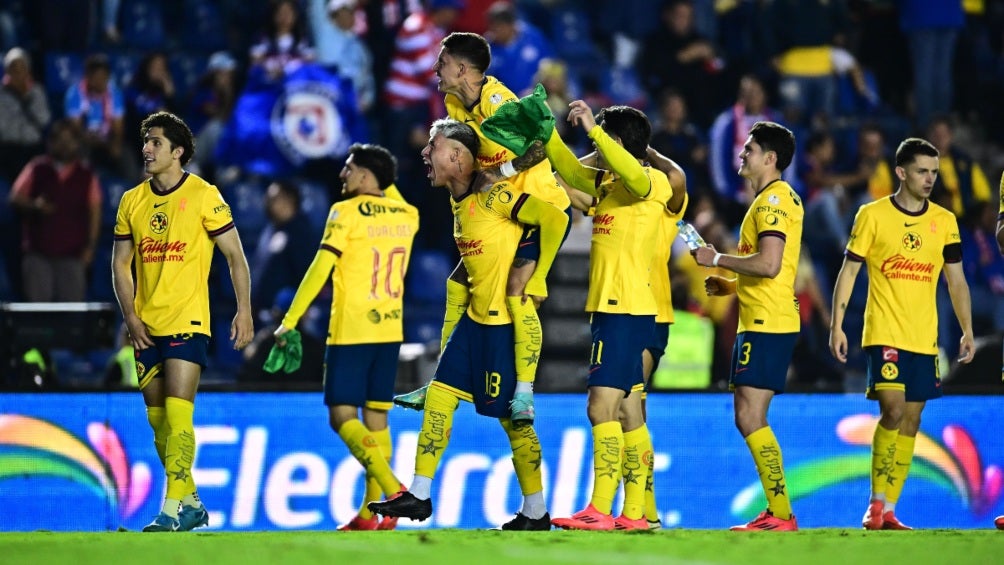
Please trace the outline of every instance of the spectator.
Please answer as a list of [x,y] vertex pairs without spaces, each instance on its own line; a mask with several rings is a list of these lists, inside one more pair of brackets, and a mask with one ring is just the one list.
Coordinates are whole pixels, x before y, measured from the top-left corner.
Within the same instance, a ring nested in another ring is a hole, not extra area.
[[261,233],[250,263],[252,278],[252,310],[258,326],[272,322],[267,316],[275,298],[280,290],[286,287],[297,287],[307,270],[316,251],[316,242],[321,234],[302,213],[300,189],[290,181],[275,181],[267,188],[265,205],[269,223]]
[[977,202],[989,201],[992,196],[990,185],[979,163],[960,147],[954,143],[954,134],[952,122],[947,116],[938,116],[931,121],[927,131],[927,139],[939,152],[939,173],[930,197],[932,201],[954,212],[959,219],[963,220],[966,212]]
[[857,143],[857,169],[869,172],[865,182],[850,183],[847,187],[852,203],[852,207],[856,209],[860,205],[892,194],[898,186],[898,181],[894,171],[895,167],[886,154],[885,135],[881,129],[875,125],[866,123],[859,129]]
[[192,117],[189,121],[196,136],[196,153],[193,159],[196,165],[206,178],[216,178],[216,147],[233,110],[237,94],[236,77],[236,61],[225,51],[219,51],[210,56],[206,71],[197,83],[192,99]]
[[47,154],[33,158],[14,182],[10,198],[11,205],[22,214],[23,290],[26,300],[34,302],[76,302],[85,300],[87,288],[87,269],[93,259],[101,224],[102,195],[97,175],[81,158],[82,133],[76,121],[65,119],[55,122],[49,133]]
[[125,155],[123,145],[124,117],[125,111],[122,93],[113,80],[108,57],[102,54],[93,54],[86,58],[84,65],[84,77],[76,84],[70,86],[65,95],[64,106],[66,117],[76,120],[81,126],[84,132],[85,145],[91,159],[96,165],[107,168],[134,181],[138,173],[134,160]]
[[668,89],[660,96],[658,109],[659,115],[655,122],[650,145],[660,153],[673,160],[684,169],[691,198],[695,201],[704,196],[711,196],[710,182],[707,172],[708,145],[705,132],[688,120],[688,107],[685,99],[681,92],[675,89]]
[[174,80],[169,69],[166,55],[161,52],[151,52],[143,56],[124,94],[126,111],[125,122],[126,131],[130,132],[139,131],[140,123],[149,115],[160,110],[177,112],[175,96],[176,92]]
[[[740,157],[747,133],[754,123],[761,121],[777,121],[781,118],[776,111],[768,107],[766,95],[761,79],[749,73],[740,80],[738,94],[736,103],[719,114],[712,125],[709,136],[711,178],[718,197],[723,219],[729,227],[737,226],[745,213],[751,194],[747,189],[745,180],[736,173],[740,165]],[[789,167],[784,171],[783,178],[790,183],[795,179],[795,167]]]
[[569,139],[574,137],[570,131],[570,125],[566,119],[571,101],[580,98],[578,86],[570,80],[568,67],[562,60],[547,58],[540,60],[537,71],[531,81],[534,85],[538,83],[543,85],[547,93],[547,98],[546,102],[555,117],[555,129],[563,139]]
[[834,111],[836,93],[831,49],[842,45],[848,18],[846,2],[841,0],[774,1],[767,6],[766,21],[771,26],[767,36],[767,54],[774,57],[774,65],[780,74],[778,89],[785,117],[791,123],[802,127],[817,126],[827,123]]
[[973,304],[979,305],[973,312],[976,335],[1004,332],[1004,259],[997,248],[996,241],[996,227],[998,210],[994,202],[975,202],[966,215],[967,222],[961,226],[961,235],[963,254],[963,263],[967,282],[969,280]]
[[668,87],[674,87],[683,92],[692,118],[703,127],[708,127],[714,117],[714,112],[727,101],[721,97],[721,72],[725,66],[711,41],[697,32],[694,26],[694,8],[690,0],[671,0],[664,5],[661,14],[662,26],[644,39],[642,46],[643,56],[637,59],[637,69],[643,83],[653,100]]
[[909,45],[913,72],[914,124],[921,127],[935,116],[952,111],[953,95],[953,64],[956,41],[964,23],[964,15],[961,1],[931,0],[903,0],[899,3],[900,25]]
[[[425,7],[410,14],[405,20],[396,38],[390,73],[383,96],[386,107],[383,126],[383,136],[386,146],[399,161],[400,187],[410,201],[419,202],[421,198],[411,199],[409,192],[414,194],[425,182],[418,173],[425,174],[417,153],[428,142],[428,127],[434,117],[446,114],[438,105],[433,111],[433,104],[442,104],[436,88],[434,67],[440,48],[440,42],[451,29],[464,5],[463,0],[426,0]],[[420,195],[429,192],[423,189]]]
[[51,118],[48,103],[44,89],[34,81],[31,72],[31,64],[27,51],[18,47],[9,50],[4,57],[4,73],[0,90],[0,133],[0,176],[9,181],[16,176],[29,160],[43,151],[43,141],[44,131]]
[[303,63],[314,59],[315,54],[300,17],[299,5],[296,0],[271,0],[265,34],[250,48],[250,55],[253,68],[263,71],[265,79],[271,81],[277,80]]
[[316,49],[318,64],[337,67],[339,75],[352,80],[358,109],[365,114],[372,108],[375,101],[376,89],[372,68],[372,57],[366,45],[355,31],[357,0],[327,0],[324,11],[316,10],[324,0],[313,0],[311,4],[312,14],[311,23]]
[[519,17],[515,7],[509,1],[498,1],[491,5],[487,14],[488,27],[486,35],[491,50],[492,62],[487,74],[493,75],[517,95],[527,94],[534,86],[533,77],[537,71],[541,60],[553,56],[553,50],[547,39],[536,27]]

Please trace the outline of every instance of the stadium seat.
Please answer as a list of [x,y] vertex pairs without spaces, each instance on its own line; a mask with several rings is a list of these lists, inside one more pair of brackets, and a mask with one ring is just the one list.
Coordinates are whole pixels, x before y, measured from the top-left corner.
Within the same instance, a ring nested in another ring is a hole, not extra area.
[[52,107],[62,109],[64,96],[69,87],[80,80],[83,75],[83,56],[79,53],[47,53],[44,58],[45,87]]
[[187,48],[208,52],[224,49],[226,45],[225,31],[227,27],[216,1],[211,0],[185,0],[182,9],[185,15],[181,28],[180,43]]
[[235,223],[240,231],[245,246],[256,241],[259,234],[268,222],[265,212],[265,186],[255,179],[239,180],[232,184],[220,187],[225,200],[230,205]]
[[114,226],[119,203],[124,192],[128,190],[138,183],[132,183],[120,177],[112,175],[102,175],[99,180],[101,186],[103,199],[102,206],[102,226],[109,229]]
[[94,302],[115,302],[116,298],[111,280],[110,268],[112,255],[113,240],[110,229],[102,229],[102,234],[95,249],[95,255],[90,267],[87,294],[87,300]]
[[327,188],[323,185],[319,183],[308,181],[303,181],[298,183],[301,195],[301,208],[315,228],[322,230],[325,224],[331,205],[329,200]]
[[125,44],[131,47],[141,49],[158,49],[163,47],[166,37],[164,26],[163,3],[155,0],[124,0],[120,13],[121,31]]
[[133,76],[138,69],[143,54],[127,51],[117,51],[108,53],[108,58],[114,82],[123,93],[132,80]]
[[208,58],[205,54],[190,52],[170,53],[168,61],[169,67],[177,89],[176,98],[180,101],[186,101],[193,92],[206,69]]
[[413,250],[406,279],[406,300],[410,303],[421,304],[444,305],[446,297],[446,281],[455,267],[446,253],[436,250],[420,250]]

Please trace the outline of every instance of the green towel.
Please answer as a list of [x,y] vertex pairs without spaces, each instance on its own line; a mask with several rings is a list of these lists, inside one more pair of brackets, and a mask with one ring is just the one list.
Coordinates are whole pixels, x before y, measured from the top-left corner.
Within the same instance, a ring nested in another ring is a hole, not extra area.
[[273,345],[263,366],[265,371],[269,373],[275,373],[281,370],[286,373],[291,373],[296,371],[300,367],[302,360],[302,344],[301,335],[298,330],[292,329],[281,336],[284,341],[284,345],[280,345],[278,341]]
[[546,103],[547,94],[543,86],[538,83],[531,94],[517,101],[511,101],[500,106],[496,112],[481,123],[481,131],[486,137],[519,155],[523,155],[535,140],[539,140],[546,143],[554,129],[556,119]]

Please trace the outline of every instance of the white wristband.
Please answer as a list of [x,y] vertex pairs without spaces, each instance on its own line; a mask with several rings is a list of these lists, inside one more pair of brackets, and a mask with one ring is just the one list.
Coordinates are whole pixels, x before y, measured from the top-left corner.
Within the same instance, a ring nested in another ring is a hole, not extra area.
[[716,253],[712,261],[712,266],[717,267],[718,267],[719,261],[722,256],[722,254],[717,252]]
[[509,178],[516,175],[517,173],[511,161],[505,161],[500,166],[500,172],[505,178]]

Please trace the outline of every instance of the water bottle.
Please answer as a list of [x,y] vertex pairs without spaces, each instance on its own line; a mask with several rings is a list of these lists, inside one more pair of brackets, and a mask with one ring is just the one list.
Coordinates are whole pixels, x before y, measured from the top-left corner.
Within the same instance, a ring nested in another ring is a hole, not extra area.
[[679,230],[678,234],[686,243],[691,251],[707,245],[693,225],[687,222],[681,220],[676,223]]

